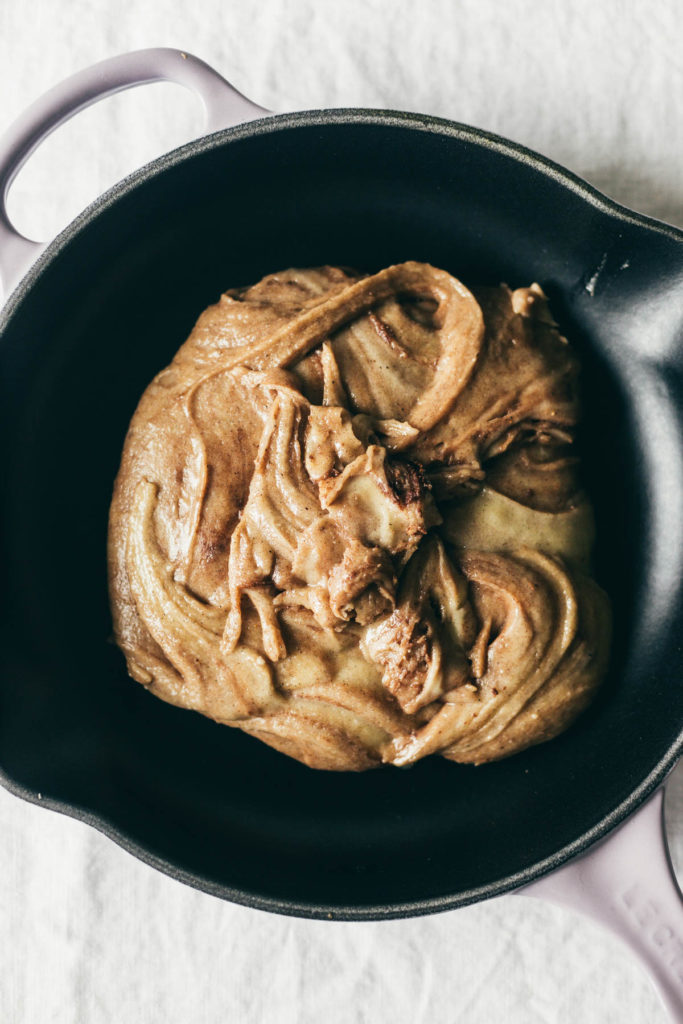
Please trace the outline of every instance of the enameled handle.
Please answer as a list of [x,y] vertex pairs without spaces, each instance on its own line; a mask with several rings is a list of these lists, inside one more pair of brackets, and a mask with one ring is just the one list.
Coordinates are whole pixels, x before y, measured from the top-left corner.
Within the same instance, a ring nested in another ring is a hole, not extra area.
[[635,952],[646,969],[672,1021],[683,1022],[683,901],[672,868],[664,829],[663,810],[664,791],[663,786],[631,817],[613,833],[586,854],[520,890],[520,894],[538,897],[581,911],[610,929]]
[[159,48],[136,51],[111,58],[76,73],[47,92],[25,110],[0,139],[0,280],[6,297],[45,246],[28,239],[15,230],[7,215],[6,198],[13,179],[30,155],[51,132],[81,110],[101,99],[128,88],[159,81],[171,81],[188,88],[202,100],[206,116],[204,131],[208,133],[269,113],[265,109],[247,99],[207,64],[188,53],[174,49]]

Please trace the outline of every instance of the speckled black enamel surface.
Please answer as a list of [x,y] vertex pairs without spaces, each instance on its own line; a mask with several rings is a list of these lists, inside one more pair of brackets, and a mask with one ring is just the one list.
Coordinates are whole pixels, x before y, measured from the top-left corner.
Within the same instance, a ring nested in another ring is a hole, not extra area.
[[[659,783],[680,754],[683,724],[683,512],[683,233],[630,214],[536,155],[475,130],[425,117],[366,111],[335,111],[274,117],[200,140],[150,165],[101,198],[52,244],[12,297],[0,320],[0,413],[3,433],[0,496],[3,571],[0,662],[0,768],[3,783],[15,793],[89,822],[145,861],[198,888],[256,907],[306,916],[361,918],[420,913],[453,907],[516,887],[549,870],[611,829]],[[585,419],[581,450],[598,520],[597,575],[614,600],[615,636],[611,672],[594,706],[564,736],[506,761],[474,768],[432,758],[408,770],[385,769],[359,775],[314,772],[240,733],[154,699],[126,676],[123,658],[110,639],[105,553],[108,504],[128,421],[146,384],[183,342],[199,312],[224,290],[290,265],[351,264],[370,271],[403,259],[427,260],[473,283],[543,284],[561,325],[582,354]]]

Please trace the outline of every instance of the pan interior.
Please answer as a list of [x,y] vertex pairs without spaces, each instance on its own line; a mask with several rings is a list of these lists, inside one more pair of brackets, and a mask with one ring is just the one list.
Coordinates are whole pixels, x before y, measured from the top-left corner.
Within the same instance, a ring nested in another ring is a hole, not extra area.
[[[38,275],[5,324],[0,350],[5,439],[2,505],[5,571],[0,718],[0,764],[12,785],[95,815],[144,857],[233,899],[300,913],[387,914],[467,901],[554,857],[603,821],[634,793],[678,743],[683,713],[681,634],[681,357],[683,249],[679,240],[592,204],[532,163],[462,133],[370,117],[329,122],[310,118],[189,148],[81,221]],[[156,700],[127,677],[122,656],[110,641],[105,555],[108,504],[128,421],[145,386],[185,339],[199,312],[224,290],[290,265],[344,264],[371,271],[405,259],[430,261],[471,283],[543,284],[562,327],[582,353],[585,410],[582,455],[598,518],[597,576],[613,598],[616,630],[610,675],[594,705],[567,734],[507,761],[475,768],[432,758],[408,770],[384,769],[358,775],[314,772],[240,733]]]

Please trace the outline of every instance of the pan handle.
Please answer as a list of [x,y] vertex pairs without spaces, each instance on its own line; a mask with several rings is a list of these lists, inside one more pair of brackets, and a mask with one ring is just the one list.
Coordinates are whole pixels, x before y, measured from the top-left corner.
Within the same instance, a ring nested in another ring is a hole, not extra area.
[[168,48],[154,48],[131,52],[102,61],[73,75],[44,94],[23,112],[0,139],[0,280],[6,297],[40,253],[45,245],[27,239],[14,229],[7,214],[6,199],[12,181],[29,156],[51,132],[79,111],[101,99],[134,86],[160,81],[169,81],[187,87],[201,99],[206,113],[206,132],[211,132],[270,113],[249,100],[207,64],[188,53]]
[[584,855],[518,891],[522,895],[538,897],[582,912],[610,929],[635,952],[640,959],[672,1020],[678,1022],[683,1021],[683,903],[670,860],[663,819],[664,790],[661,786],[637,812],[608,837]]

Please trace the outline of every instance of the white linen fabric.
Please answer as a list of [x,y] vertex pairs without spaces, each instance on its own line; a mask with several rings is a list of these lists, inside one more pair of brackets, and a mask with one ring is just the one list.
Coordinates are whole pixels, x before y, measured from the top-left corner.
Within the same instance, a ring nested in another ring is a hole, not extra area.
[[[178,1024],[238,1021],[242,1024],[427,1024],[574,1024],[656,1024],[665,1018],[640,966],[614,938],[576,914],[515,895],[429,918],[373,923],[307,922],[247,910],[194,891],[148,868],[85,825],[27,804],[0,790],[0,1020],[13,1024]],[[620,0],[507,0],[410,0],[351,0],[335,5],[318,0],[196,0],[192,5],[165,0],[126,5],[112,0],[3,0],[0,4],[0,132],[42,91],[87,64],[130,49],[172,45],[200,55],[258,103],[277,111],[340,106],[396,108],[433,113],[498,132],[558,160],[625,205],[683,227],[683,43],[678,0],[625,3]],[[10,210],[18,226],[35,238],[48,238],[102,190],[135,167],[202,130],[196,101],[175,86],[154,86],[110,99],[57,132],[31,160],[11,191]],[[669,785],[667,815],[674,862],[683,868],[683,773],[677,772]]]

